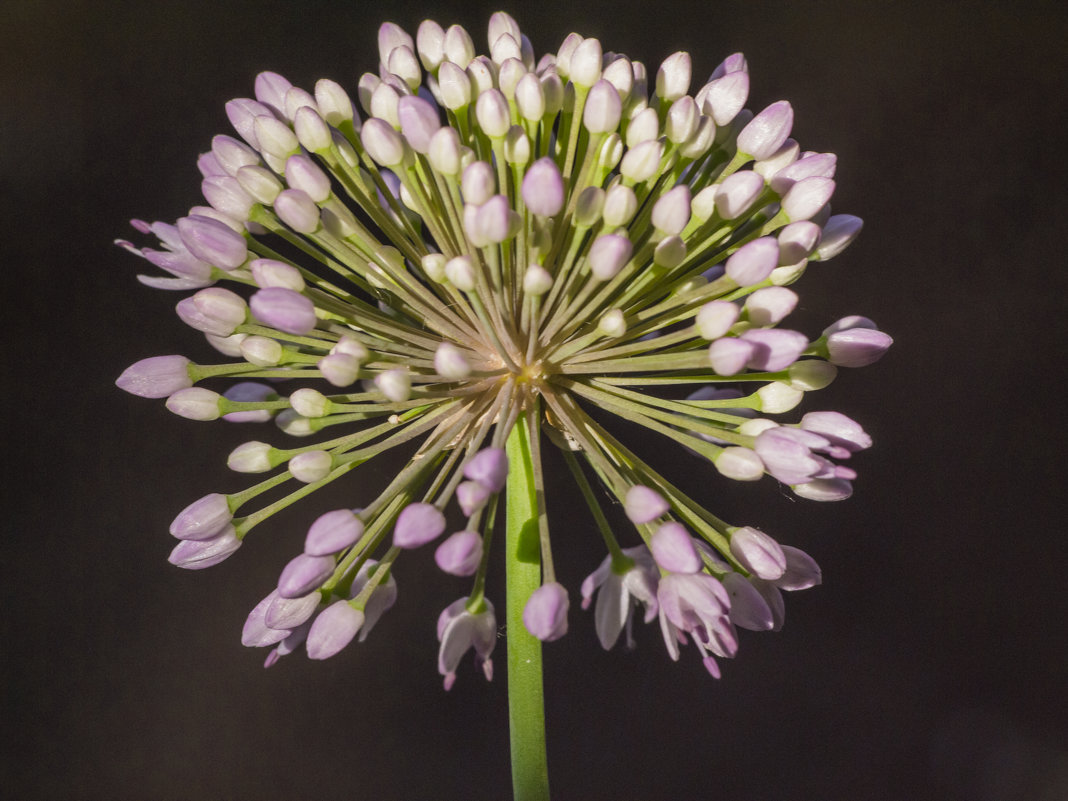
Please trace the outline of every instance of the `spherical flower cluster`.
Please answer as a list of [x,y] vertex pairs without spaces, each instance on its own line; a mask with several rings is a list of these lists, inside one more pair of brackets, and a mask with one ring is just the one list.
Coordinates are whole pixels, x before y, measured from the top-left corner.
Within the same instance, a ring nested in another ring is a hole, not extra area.
[[[712,674],[738,650],[737,629],[776,630],[783,621],[782,591],[808,588],[821,580],[814,560],[757,529],[720,520],[624,446],[602,421],[614,414],[657,433],[706,460],[728,480],[754,481],[767,474],[805,499],[848,498],[856,472],[842,463],[872,443],[860,425],[836,411],[813,411],[792,422],[773,420],[834,379],[838,367],[859,367],[878,360],[892,341],[867,318],[846,316],[815,337],[780,326],[799,301],[790,286],[813,264],[840,254],[862,228],[858,217],[830,214],[836,157],[802,150],[790,136],[794,110],[783,100],[754,113],[745,109],[750,79],[742,54],[729,56],[691,95],[691,56],[675,52],[651,76],[644,65],[573,33],[540,61],[512,18],[500,12],[490,19],[487,57],[463,28],[425,21],[414,38],[390,22],[379,28],[379,71],[361,76],[354,96],[326,78],[307,91],[268,71],[255,78],[255,98],[232,99],[225,108],[238,136],[217,135],[199,161],[204,202],[175,223],[133,221],[159,248],[119,243],[170,275],[139,278],[152,287],[193,291],[175,311],[231,361],[199,365],[178,354],[145,358],[122,373],[117,385],[191,419],[275,424],[283,436],[262,434],[234,449],[227,463],[237,473],[270,474],[251,488],[199,498],[174,519],[172,563],[192,570],[218,564],[240,548],[256,525],[391,448],[405,446],[411,458],[382,492],[369,498],[355,485],[352,505],[314,516],[302,547],[247,619],[242,642],[271,649],[267,664],[303,646],[310,658],[325,659],[368,633],[397,599],[396,565],[405,552],[436,542],[436,565],[472,584],[438,619],[439,670],[449,688],[468,649],[490,678],[497,625],[484,585],[498,507],[511,474],[522,468],[541,486],[541,436],[560,449],[604,539],[608,556],[581,587],[583,608],[596,600],[595,629],[604,648],[612,647],[642,605],[645,623],[658,619],[670,657],[689,639]],[[569,591],[555,579],[548,526],[540,515],[542,583],[526,603],[522,621],[539,640],[552,641],[568,632]],[[621,504],[634,530],[613,531],[588,480],[591,474]],[[520,428],[532,444],[525,465],[509,464],[509,443]]]

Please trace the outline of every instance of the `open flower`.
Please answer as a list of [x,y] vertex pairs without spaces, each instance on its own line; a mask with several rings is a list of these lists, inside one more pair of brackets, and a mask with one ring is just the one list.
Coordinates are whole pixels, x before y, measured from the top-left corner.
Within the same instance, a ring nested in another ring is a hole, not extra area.
[[[840,463],[871,443],[861,426],[835,412],[809,413],[799,424],[774,420],[835,379],[836,366],[862,366],[880,357],[892,341],[864,317],[843,318],[815,338],[781,325],[799,302],[791,285],[811,266],[840,253],[861,230],[859,218],[832,213],[834,154],[804,153],[790,136],[794,112],[786,100],[748,112],[749,75],[742,55],[729,56],[702,85],[693,85],[689,54],[675,52],[654,71],[575,33],[540,60],[512,17],[500,12],[490,19],[487,56],[462,28],[425,21],[414,37],[388,22],[379,31],[379,72],[363,74],[354,93],[325,78],[306,90],[269,71],[255,78],[254,96],[225,104],[236,135],[217,135],[199,161],[204,201],[175,223],[133,221],[161,247],[119,243],[170,275],[140,279],[153,287],[197,291],[177,302],[177,314],[224,356],[217,364],[198,364],[178,355],[150,356],[127,368],[116,383],[134,395],[166,399],[167,408],[190,420],[274,421],[276,434],[260,432],[228,456],[236,473],[268,474],[248,488],[210,494],[177,515],[172,563],[205,568],[233,554],[257,525],[392,448],[406,447],[409,459],[377,495],[353,481],[352,507],[311,514],[303,550],[281,570],[276,589],[249,617],[244,639],[251,646],[276,646],[267,664],[307,642],[308,655],[324,659],[367,633],[396,598],[396,563],[432,543],[441,569],[472,581],[470,594],[448,608],[439,622],[439,669],[450,687],[461,656],[471,647],[489,678],[497,623],[483,589],[502,492],[516,474],[542,488],[541,435],[561,449],[611,554],[581,588],[584,608],[599,590],[594,623],[601,644],[610,649],[642,603],[647,623],[659,614],[670,655],[688,635],[718,676],[714,656],[734,656],[734,623],[761,630],[781,620],[779,587],[797,590],[790,553],[755,528],[725,523],[630,451],[610,430],[612,415],[637,424],[679,446],[680,458],[704,460],[727,481],[772,476],[806,499],[835,500],[849,495],[856,472]],[[547,521],[555,500],[540,496],[538,551],[544,580],[527,605],[527,629],[546,642],[567,632],[567,590],[555,580]],[[590,484],[590,476],[624,507],[633,528],[618,537]],[[530,447],[517,465],[507,456],[519,430]],[[734,613],[722,577],[743,609]]]

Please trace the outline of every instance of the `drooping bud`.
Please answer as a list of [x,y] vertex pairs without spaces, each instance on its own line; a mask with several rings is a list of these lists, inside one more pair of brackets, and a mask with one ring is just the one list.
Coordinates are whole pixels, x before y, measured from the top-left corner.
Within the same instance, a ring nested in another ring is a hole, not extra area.
[[532,593],[524,607],[523,621],[528,632],[543,642],[552,642],[562,637],[567,633],[568,625],[567,616],[569,608],[569,600],[567,590],[557,582],[550,582],[542,585]]
[[624,498],[624,509],[627,516],[633,523],[638,524],[650,523],[668,512],[670,508],[668,503],[659,492],[643,485],[636,485],[629,488]]
[[317,660],[326,659],[338,653],[351,642],[364,624],[365,620],[365,613],[355,608],[347,601],[339,600],[327,608],[316,617],[307,635],[306,648],[309,658]]
[[693,574],[699,572],[703,566],[703,562],[695,547],[688,531],[678,522],[670,521],[660,526],[652,537],[650,548],[654,558],[660,567],[673,573]]
[[474,455],[463,467],[463,473],[465,477],[484,485],[494,492],[499,492],[504,488],[509,470],[509,461],[503,448],[485,448]]
[[481,561],[483,553],[483,540],[476,531],[462,530],[451,535],[438,546],[435,552],[435,560],[440,569],[451,575],[462,576],[474,575]]
[[415,548],[431,542],[444,532],[446,525],[445,517],[437,507],[428,503],[412,503],[405,507],[397,518],[393,534],[393,544],[398,547],[409,549]]

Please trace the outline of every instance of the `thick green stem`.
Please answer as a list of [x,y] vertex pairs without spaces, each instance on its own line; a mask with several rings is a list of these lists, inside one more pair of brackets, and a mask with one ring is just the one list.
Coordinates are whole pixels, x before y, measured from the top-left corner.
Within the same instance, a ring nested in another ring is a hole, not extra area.
[[527,631],[522,619],[523,609],[530,596],[541,584],[539,544],[539,508],[536,477],[541,465],[535,464],[531,438],[539,433],[527,413],[512,428],[506,446],[510,466],[507,488],[506,543],[506,603],[509,715],[514,801],[549,801],[549,793],[544,714],[541,643]]

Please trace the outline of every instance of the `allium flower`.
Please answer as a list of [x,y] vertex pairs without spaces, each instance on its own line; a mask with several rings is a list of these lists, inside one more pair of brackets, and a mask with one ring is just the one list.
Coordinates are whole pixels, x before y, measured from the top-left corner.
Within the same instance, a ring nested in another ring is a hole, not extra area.
[[[179,355],[149,356],[126,370],[116,384],[137,396],[163,398],[174,413],[194,420],[275,421],[276,433],[259,430],[227,458],[234,472],[269,475],[247,488],[208,494],[174,518],[174,565],[204,568],[233,555],[260,523],[392,448],[404,448],[406,465],[377,496],[352,481],[351,508],[310,511],[304,544],[245,623],[243,643],[272,649],[267,665],[305,644],[309,657],[323,659],[366,635],[398,597],[394,574],[410,552],[432,544],[440,569],[471,581],[466,595],[440,614],[438,666],[448,689],[468,648],[490,679],[497,623],[484,585],[503,494],[530,492],[534,539],[524,540],[541,580],[513,605],[534,637],[551,642],[568,632],[568,590],[555,579],[547,516],[556,502],[542,493],[541,435],[562,451],[609,552],[581,589],[584,609],[598,592],[594,628],[605,649],[613,646],[641,604],[646,624],[658,616],[671,658],[689,638],[713,675],[738,649],[736,628],[777,629],[783,620],[782,593],[818,584],[820,571],[811,558],[749,525],[725,523],[638,457],[611,433],[611,416],[622,417],[678,445],[680,458],[706,459],[725,481],[772,477],[806,499],[847,498],[857,473],[842,463],[872,443],[860,425],[836,411],[809,412],[797,422],[779,420],[845,368],[871,364],[892,342],[866,317],[845,317],[815,337],[783,326],[799,299],[791,286],[809,267],[840,253],[861,230],[859,218],[832,214],[834,154],[803,152],[790,136],[794,112],[786,100],[749,112],[747,61],[736,53],[694,88],[689,54],[675,52],[653,71],[574,33],[540,60],[512,18],[500,12],[489,21],[488,55],[479,55],[465,30],[424,21],[415,38],[388,22],[379,31],[379,68],[361,76],[354,95],[328,78],[306,90],[269,71],[255,78],[254,96],[225,104],[236,135],[218,135],[199,160],[204,201],[175,223],[133,221],[158,247],[118,243],[170,275],[139,278],[152,287],[197,291],[177,302],[176,313],[228,359],[199,365]],[[613,528],[589,482],[590,475],[622,505],[632,527]]]

